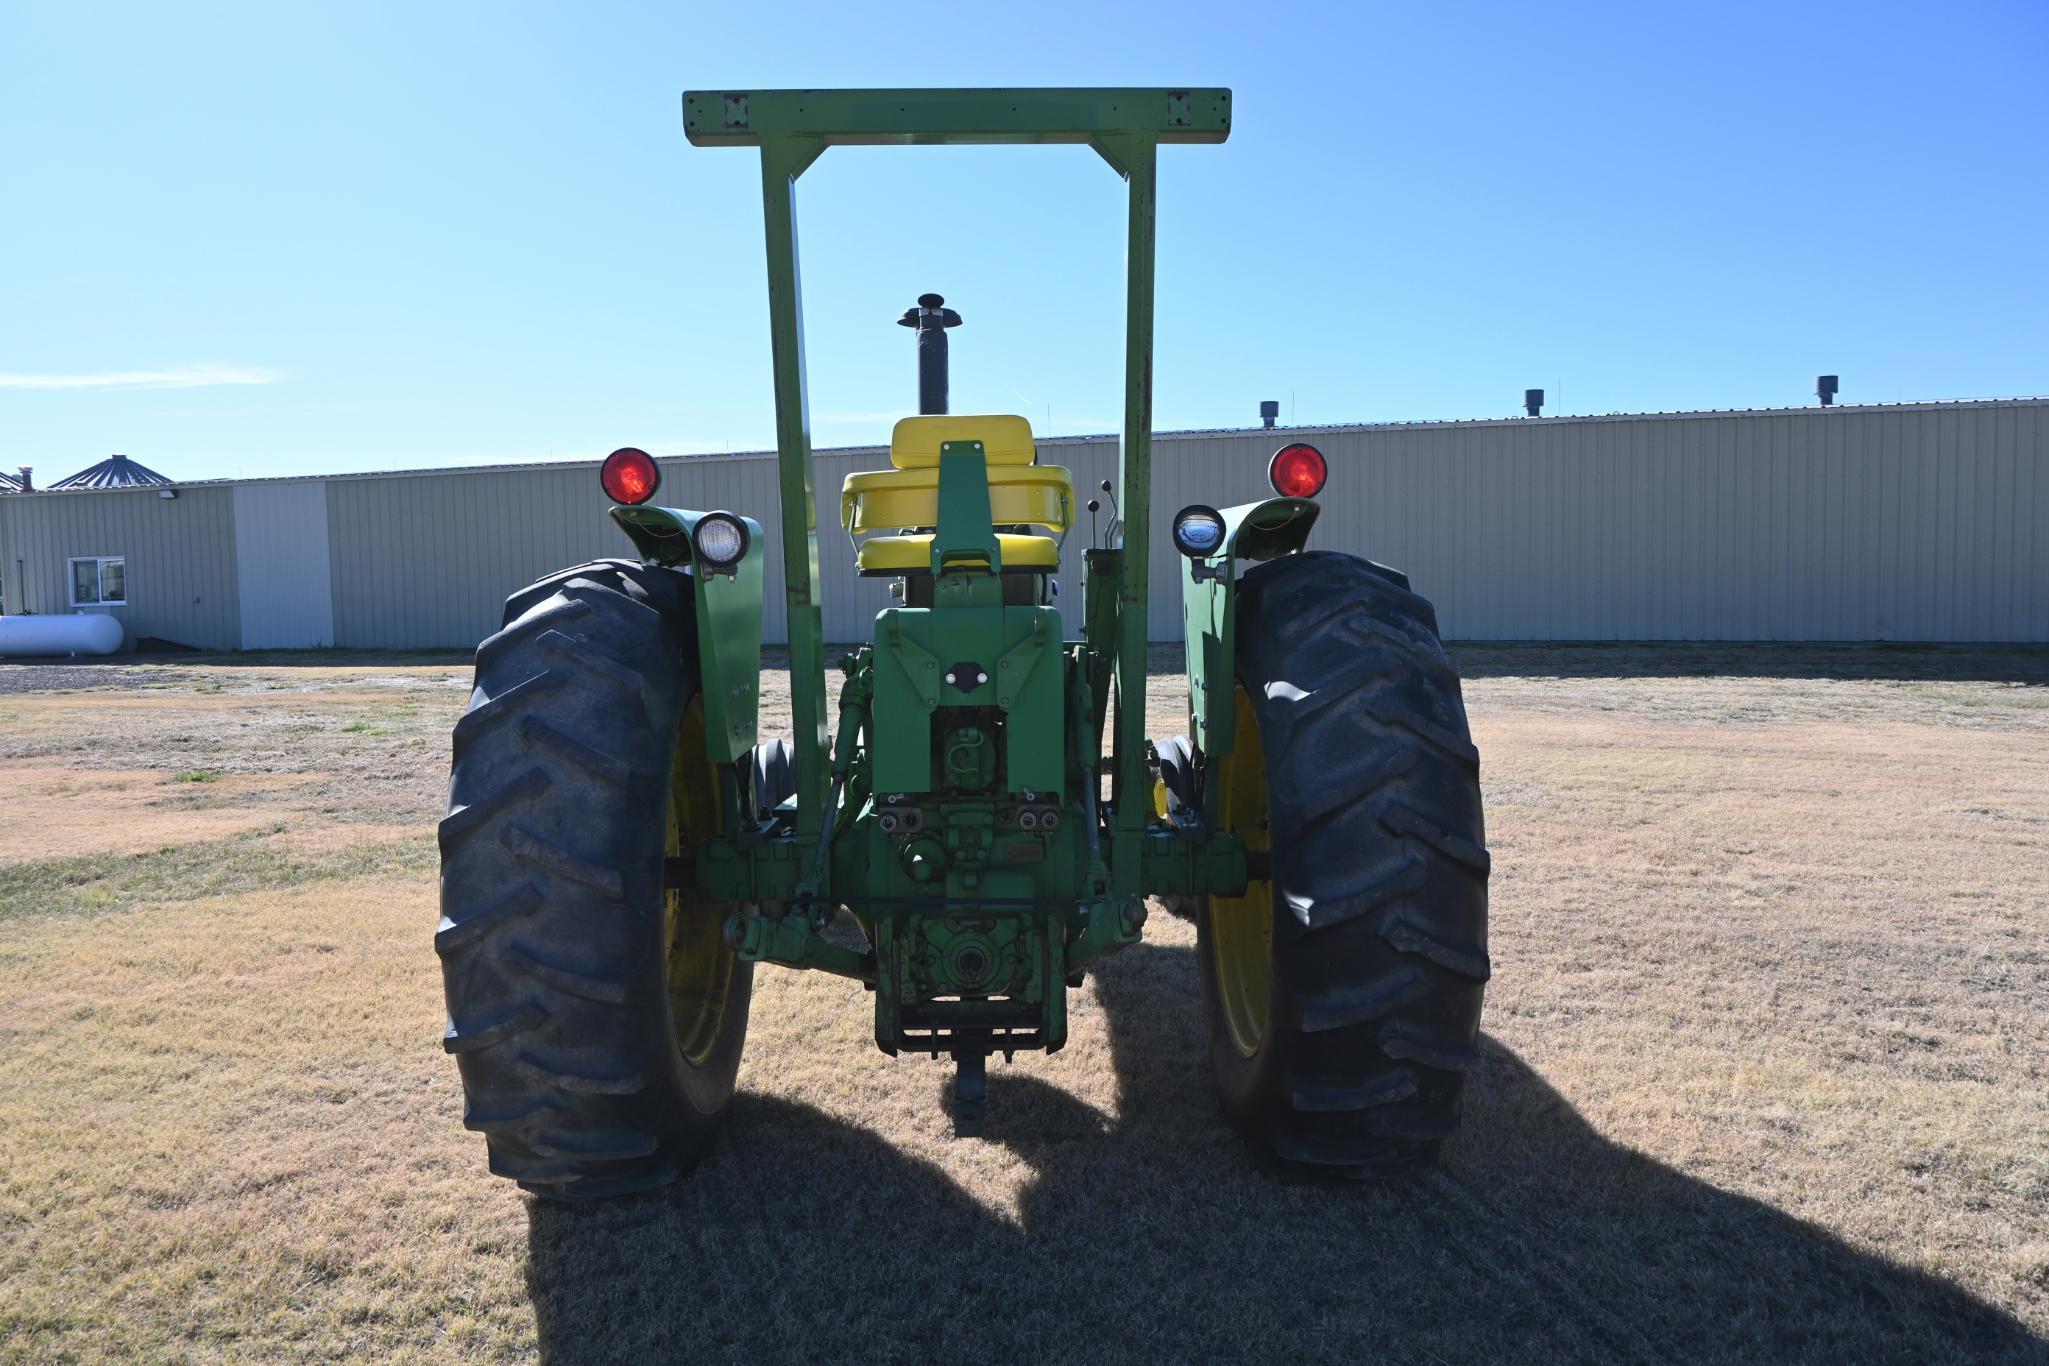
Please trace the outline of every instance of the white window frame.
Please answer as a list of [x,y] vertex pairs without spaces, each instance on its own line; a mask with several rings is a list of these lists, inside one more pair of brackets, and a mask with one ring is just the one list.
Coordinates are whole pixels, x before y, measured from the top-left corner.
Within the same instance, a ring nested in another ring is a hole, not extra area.
[[125,555],[71,556],[67,561],[67,591],[73,608],[88,607],[122,608],[128,605],[128,598],[110,601],[103,598],[92,601],[81,601],[77,596],[77,580],[75,570],[77,563],[96,563],[96,586],[99,593],[104,593],[104,566],[109,563],[117,563],[123,567],[124,595],[126,590]]

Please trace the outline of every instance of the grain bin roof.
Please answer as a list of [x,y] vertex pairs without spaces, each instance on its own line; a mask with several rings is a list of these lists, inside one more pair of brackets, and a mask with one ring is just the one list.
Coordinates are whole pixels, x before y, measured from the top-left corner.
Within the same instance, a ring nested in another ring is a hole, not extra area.
[[57,481],[49,486],[53,490],[78,489],[110,489],[170,485],[173,481],[122,454],[113,454],[106,460]]

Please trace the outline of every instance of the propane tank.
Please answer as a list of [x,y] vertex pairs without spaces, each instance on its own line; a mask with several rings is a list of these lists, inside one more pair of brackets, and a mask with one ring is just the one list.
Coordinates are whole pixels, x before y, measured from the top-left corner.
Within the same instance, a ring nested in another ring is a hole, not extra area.
[[112,615],[100,613],[80,613],[72,615],[21,615],[0,617],[0,656],[29,657],[80,655],[109,655],[120,649],[125,637],[122,623]]

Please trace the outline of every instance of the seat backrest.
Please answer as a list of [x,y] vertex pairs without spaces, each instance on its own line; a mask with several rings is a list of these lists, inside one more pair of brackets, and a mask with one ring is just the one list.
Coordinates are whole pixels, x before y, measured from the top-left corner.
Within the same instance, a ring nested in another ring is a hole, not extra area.
[[943,414],[901,418],[893,429],[890,454],[892,465],[899,470],[937,468],[942,444],[948,441],[977,440],[983,444],[985,462],[990,466],[1032,465],[1036,460],[1036,448],[1030,425],[1024,417],[1013,415],[957,415]]
[[[937,468],[848,473],[842,485],[841,525],[854,534],[916,526],[930,527],[937,521]],[[1035,464],[998,466],[987,470],[993,525],[1036,525],[1063,532],[1071,523],[1075,504],[1071,473],[1062,467]]]

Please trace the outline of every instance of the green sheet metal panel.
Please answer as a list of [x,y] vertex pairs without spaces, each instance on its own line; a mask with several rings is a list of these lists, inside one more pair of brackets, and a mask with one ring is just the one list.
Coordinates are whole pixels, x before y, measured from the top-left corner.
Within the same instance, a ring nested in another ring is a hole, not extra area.
[[[1058,797],[1064,787],[1062,630],[1058,612],[1050,607],[1005,607],[884,610],[876,620],[873,781],[877,793],[922,793],[934,791],[933,738],[935,711],[996,707],[1005,714],[1004,791],[1031,791]],[[960,710],[963,723],[970,723],[972,711]],[[965,676],[963,666],[973,666],[976,675]],[[945,682],[950,671],[958,682]]]

